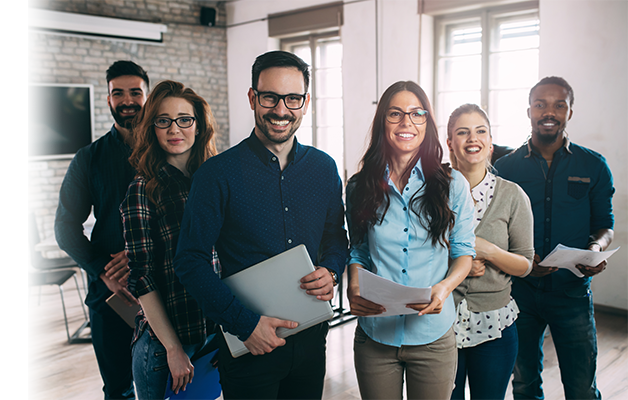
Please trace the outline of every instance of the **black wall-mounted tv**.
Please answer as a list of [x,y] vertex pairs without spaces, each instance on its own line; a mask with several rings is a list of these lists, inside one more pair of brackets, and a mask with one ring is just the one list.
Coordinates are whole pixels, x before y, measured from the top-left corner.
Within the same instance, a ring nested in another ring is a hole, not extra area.
[[29,130],[28,134],[29,148],[29,158],[37,160],[60,158],[70,158],[81,148],[91,143],[93,139],[93,123],[94,119],[93,100],[93,86],[76,84],[30,84],[29,89]]

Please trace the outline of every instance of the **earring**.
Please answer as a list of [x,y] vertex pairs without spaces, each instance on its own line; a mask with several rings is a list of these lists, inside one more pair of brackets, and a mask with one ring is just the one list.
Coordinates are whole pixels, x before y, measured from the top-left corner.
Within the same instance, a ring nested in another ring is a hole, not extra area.
[[198,135],[199,133],[198,129],[195,133],[195,135]]

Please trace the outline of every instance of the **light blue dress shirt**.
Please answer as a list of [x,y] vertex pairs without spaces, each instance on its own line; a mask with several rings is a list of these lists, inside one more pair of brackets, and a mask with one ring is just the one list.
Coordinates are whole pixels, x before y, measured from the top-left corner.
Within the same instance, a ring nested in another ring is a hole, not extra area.
[[[468,182],[458,171],[452,170],[449,205],[456,217],[454,229],[449,232],[450,251],[440,245],[432,246],[431,239],[427,239],[427,232],[420,224],[416,215],[409,208],[410,198],[419,190],[419,195],[423,193],[424,176],[420,159],[413,169],[406,187],[400,193],[389,177],[389,170],[385,171],[389,189],[390,205],[382,223],[371,227],[368,231],[367,238],[359,244],[352,240],[349,264],[357,263],[374,273],[385,278],[404,285],[415,287],[428,287],[437,284],[447,276],[449,261],[465,255],[475,256],[475,237],[473,227],[474,210]],[[359,324],[367,335],[376,342],[397,347],[404,345],[421,345],[431,343],[443,336],[451,327],[455,319],[455,310],[453,297],[450,293],[444,304],[441,313],[418,316],[418,314],[383,317],[359,317]],[[351,205],[349,200],[352,187],[348,187],[347,200],[347,215],[350,215]],[[351,221],[348,217],[351,234]]]

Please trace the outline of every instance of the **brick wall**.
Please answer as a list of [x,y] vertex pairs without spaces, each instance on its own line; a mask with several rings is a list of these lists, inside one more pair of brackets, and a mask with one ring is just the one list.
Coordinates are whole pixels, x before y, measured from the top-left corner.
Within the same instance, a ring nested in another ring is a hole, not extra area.
[[[107,90],[105,71],[115,60],[132,60],[147,70],[152,87],[161,80],[170,79],[182,82],[193,89],[210,104],[218,125],[217,145],[219,152],[229,148],[227,89],[227,69],[225,15],[224,6],[218,6],[216,27],[200,26],[200,9],[202,4],[189,0],[168,1],[162,0],[31,0],[29,6],[34,8],[111,17],[166,24],[169,30],[163,34],[163,44],[146,44],[137,42],[81,37],[29,31],[29,80],[33,83],[72,83],[90,84],[94,86],[94,129],[97,137],[104,135],[110,128],[113,122],[106,100]],[[35,214],[40,234],[44,239],[52,234],[59,189],[70,160],[29,161],[29,211]]]

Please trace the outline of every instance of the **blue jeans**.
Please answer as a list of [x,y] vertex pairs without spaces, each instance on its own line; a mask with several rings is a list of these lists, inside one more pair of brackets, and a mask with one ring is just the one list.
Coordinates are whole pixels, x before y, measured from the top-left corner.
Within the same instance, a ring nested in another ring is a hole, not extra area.
[[545,328],[549,325],[552,337],[556,350],[566,399],[602,399],[596,384],[597,348],[596,331],[591,293],[588,284],[561,290],[545,291],[523,279],[514,278],[512,288],[512,296],[517,302],[520,312],[516,323],[519,335],[519,351],[514,370],[513,389],[514,399],[544,399],[541,374],[543,367],[543,344]]
[[[168,379],[170,371],[168,367],[166,349],[158,340],[153,340],[146,329],[133,345],[132,352],[132,367],[136,390],[136,394],[139,400],[160,399],[164,399]],[[183,349],[189,358],[202,347],[203,343],[189,345],[183,345]]]
[[502,331],[502,337],[497,339],[482,343],[473,347],[458,349],[458,366],[454,390],[450,399],[465,399],[465,381],[468,375],[471,399],[504,399],[507,388],[513,369],[517,353],[518,346],[517,329],[515,323],[511,325]]

